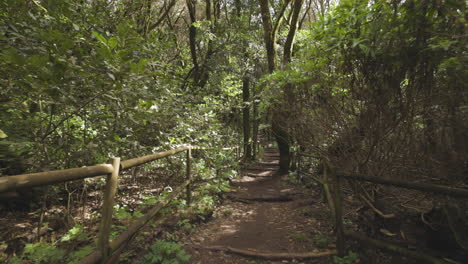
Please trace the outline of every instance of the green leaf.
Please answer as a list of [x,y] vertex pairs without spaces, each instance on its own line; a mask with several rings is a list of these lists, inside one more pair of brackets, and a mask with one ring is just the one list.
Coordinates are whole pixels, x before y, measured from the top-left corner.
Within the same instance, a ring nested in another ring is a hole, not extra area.
[[69,264],[74,264],[79,263],[80,260],[90,254],[94,249],[94,247],[92,246],[86,246],[79,249],[79,250],[73,253],[69,262]]
[[96,39],[100,41],[103,45],[108,46],[108,42],[106,38],[99,33],[95,31],[93,31],[93,35],[97,38]]
[[23,65],[25,60],[15,49],[11,48],[7,49],[6,49],[2,52],[2,56],[1,56],[4,61],[4,62],[11,63],[19,65]]
[[118,44],[118,42],[117,38],[113,37],[111,37],[107,42],[107,43],[110,48],[110,49],[114,49]]
[[0,131],[0,139],[7,138],[8,136],[6,133],[1,130]]

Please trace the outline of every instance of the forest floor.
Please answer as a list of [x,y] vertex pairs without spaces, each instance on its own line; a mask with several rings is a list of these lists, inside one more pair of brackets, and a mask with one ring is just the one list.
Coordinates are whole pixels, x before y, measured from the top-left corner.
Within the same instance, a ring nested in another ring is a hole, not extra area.
[[312,260],[270,260],[253,257],[245,257],[227,251],[231,249],[259,253],[313,253],[333,251],[335,246],[329,210],[321,200],[318,188],[314,189],[307,189],[292,183],[288,180],[288,175],[282,175],[278,173],[278,154],[272,149],[266,149],[263,160],[241,170],[241,177],[233,182],[232,187],[225,200],[215,211],[212,220],[198,226],[196,231],[187,236],[180,242],[186,245],[185,249],[192,255],[191,263],[216,264],[228,263],[233,264],[256,263],[332,263],[330,255]]
[[[247,263],[332,263],[330,256],[318,258],[314,260],[266,260],[244,257],[224,251],[214,250],[213,246],[226,247],[257,253],[310,253],[329,252],[334,250],[334,240],[330,212],[321,199],[319,188],[307,189],[298,184],[292,183],[298,179],[278,172],[278,153],[273,149],[266,149],[262,161],[251,164],[241,170],[240,178],[234,179],[229,192],[223,194],[222,202],[215,210],[212,215],[206,216],[206,221],[197,221],[189,231],[174,230],[179,222],[183,222],[183,217],[173,217],[158,228],[147,227],[141,232],[141,236],[123,255],[119,263],[141,263],[143,257],[147,252],[147,246],[157,239],[172,234],[180,244],[185,245],[185,250],[192,256],[190,263],[198,264]],[[49,204],[44,211],[44,222],[41,229],[42,242],[56,243],[75,224],[83,227],[84,240],[65,245],[67,252],[74,252],[87,243],[97,231],[99,217],[90,217],[100,210],[99,189],[90,189],[87,195],[81,195],[70,202],[74,207],[69,216],[71,224],[66,223],[66,204]],[[0,219],[0,256],[6,257],[20,254],[25,244],[34,242],[41,211],[40,206],[33,206],[33,212],[26,210],[29,201],[25,199],[24,210],[17,210],[19,205],[13,202],[8,210],[1,210]],[[128,197],[136,196],[127,193],[132,187],[133,178],[125,174],[122,178],[121,188],[116,204],[127,204]],[[146,186],[148,190],[137,190],[141,192],[159,190],[154,183],[164,182],[160,175],[156,180],[147,174],[146,177],[138,177],[139,181],[147,180],[151,182],[138,184]],[[126,219],[116,221],[117,226],[127,226]]]

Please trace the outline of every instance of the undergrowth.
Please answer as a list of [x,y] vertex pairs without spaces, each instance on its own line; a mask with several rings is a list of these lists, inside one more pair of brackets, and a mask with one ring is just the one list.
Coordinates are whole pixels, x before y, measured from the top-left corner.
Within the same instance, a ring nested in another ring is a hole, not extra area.
[[[72,228],[60,239],[54,243],[41,242],[26,244],[24,250],[20,255],[10,258],[7,263],[12,264],[19,264],[32,263],[36,264],[45,263],[65,263],[74,264],[92,252],[95,248],[93,245],[81,246],[83,243],[86,244],[90,238],[90,233],[84,231],[84,227],[80,225],[77,225]],[[72,254],[68,252],[73,251]]]
[[170,241],[158,240],[154,245],[149,248],[149,254],[145,255],[141,263],[144,264],[181,264],[188,263],[191,256],[187,254],[180,244],[175,243]]
[[351,251],[348,254],[348,255],[341,257],[334,256],[333,258],[334,264],[354,264],[358,262],[359,257],[355,252]]
[[[175,209],[193,213],[203,220],[213,212],[220,199],[222,193],[229,191],[229,179],[237,177],[237,165],[234,160],[224,153],[216,153],[209,158],[199,159],[193,163],[193,167],[196,172],[196,177],[202,180],[202,184],[194,184],[192,205],[188,205],[184,195],[182,194],[159,212],[160,216],[173,214]],[[61,237],[51,242],[41,242],[26,244],[22,253],[7,259],[0,257],[0,262],[9,261],[5,263],[14,264],[68,263],[73,264],[78,262],[96,249],[96,235],[85,230],[84,225],[76,225]],[[172,187],[166,187],[164,192],[156,195],[144,195],[136,206],[119,203],[115,204],[113,213],[115,220],[112,226],[110,240],[117,238],[128,226],[134,220],[142,216],[147,209],[164,200],[172,191]],[[187,263],[190,257],[185,252],[176,242],[158,241],[149,249],[150,253],[144,257],[143,263],[172,264]],[[175,226],[180,230],[186,232],[192,232],[195,228],[190,219],[181,219]]]

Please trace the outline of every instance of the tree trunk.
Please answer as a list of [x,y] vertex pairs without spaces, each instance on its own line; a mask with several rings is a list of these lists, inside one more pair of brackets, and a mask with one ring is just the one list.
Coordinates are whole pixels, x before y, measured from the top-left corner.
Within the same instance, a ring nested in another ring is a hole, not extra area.
[[285,66],[291,61],[293,45],[294,44],[294,40],[298,25],[299,15],[302,6],[303,0],[294,0],[293,12],[289,30],[285,44],[284,49],[283,62],[283,66]]
[[284,119],[278,111],[274,111],[272,119],[272,131],[277,142],[280,155],[279,167],[280,165],[279,171],[283,173],[288,172],[290,163],[290,150],[289,152],[290,144],[290,138],[289,134],[285,125]]
[[258,130],[259,126],[258,113],[258,104],[256,101],[256,96],[254,93],[253,112],[253,134],[252,138],[253,142],[253,160],[256,160],[257,158],[257,154],[259,150],[258,139]]
[[[199,77],[197,85],[198,87],[203,88],[208,82],[211,70],[209,66],[207,66],[211,64],[210,62],[211,58],[214,53],[213,41],[209,40],[208,39],[207,47],[207,51],[200,69]],[[205,12],[207,21],[211,21],[210,27],[212,32],[214,32],[215,22],[212,17],[212,5],[211,0],[207,0],[205,1],[206,5]]]
[[194,24],[196,21],[196,1],[192,0],[186,0],[186,2],[189,12],[191,24],[189,28],[189,43],[193,66],[193,79],[196,84],[199,82],[200,76],[200,68],[198,62],[197,53],[196,42],[196,38],[197,30]]
[[268,0],[259,0],[264,31],[264,40],[267,53],[268,69],[271,74],[276,68],[276,63],[275,59],[276,55],[274,37],[274,33],[272,24],[269,4]]
[[[275,39],[278,29],[282,20],[282,13],[285,9],[285,7],[290,1],[286,1],[274,26],[272,24],[269,4],[268,0],[259,0],[264,32],[264,38],[267,55],[268,67],[269,73],[272,73],[276,68],[276,62]],[[277,142],[280,155],[280,172],[287,172],[289,169],[289,135],[285,129],[283,119],[280,113],[281,105],[277,105],[272,108],[276,108],[272,117],[272,131]]]
[[[277,112],[273,117],[274,126],[273,127],[275,136],[277,140],[278,146],[280,153],[280,171],[285,172],[289,171],[291,164],[292,156],[289,150],[291,143],[291,136],[288,130],[290,126],[288,121],[293,112],[292,107],[294,106],[295,98],[292,84],[287,84],[282,87],[284,96],[282,103],[278,107]],[[299,14],[302,7],[303,0],[294,0],[292,15],[290,26],[286,41],[284,47],[282,66],[286,68],[288,63],[291,61],[294,38],[297,30]]]
[[244,154],[244,160],[251,160],[252,158],[251,138],[250,119],[250,102],[249,104],[250,96],[250,82],[249,77],[245,76],[242,81],[243,83],[242,89],[243,99],[243,132]]

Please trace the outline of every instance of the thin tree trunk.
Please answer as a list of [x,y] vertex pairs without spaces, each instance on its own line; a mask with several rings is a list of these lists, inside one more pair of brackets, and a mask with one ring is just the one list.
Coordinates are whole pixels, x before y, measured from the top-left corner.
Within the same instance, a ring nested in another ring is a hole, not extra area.
[[198,62],[197,53],[196,42],[196,38],[197,30],[194,24],[197,20],[196,19],[196,1],[192,0],[186,0],[186,2],[189,12],[190,20],[191,24],[189,28],[189,43],[192,60],[193,66],[194,67],[193,74],[193,78],[195,83],[198,83],[200,77],[199,75],[200,71]]
[[150,32],[159,26],[164,20],[167,15],[168,17],[170,10],[171,12],[172,7],[174,7],[176,2],[175,0],[172,0],[168,5],[167,7],[165,6],[164,10],[161,15],[158,19],[154,24],[148,26],[147,31],[148,34]]
[[259,150],[258,137],[259,120],[258,119],[258,103],[256,99],[256,95],[254,93],[253,112],[253,118],[252,116],[253,122],[253,134],[252,138],[253,142],[253,160],[256,160],[257,158],[257,154]]
[[275,59],[276,55],[274,39],[274,34],[271,17],[269,4],[268,0],[259,0],[262,19],[264,31],[264,40],[267,53],[268,69],[271,74],[276,68],[276,63]]
[[[267,55],[268,67],[269,73],[272,73],[276,68],[276,62],[275,39],[280,26],[285,8],[289,1],[286,1],[282,9],[274,26],[272,24],[269,4],[268,0],[259,0],[264,32],[264,38]],[[277,142],[280,155],[280,172],[287,172],[289,169],[289,136],[285,128],[279,105],[275,109],[273,109],[272,124],[272,131]]]
[[284,122],[285,118],[280,112],[279,110],[275,110],[273,114],[272,121],[272,131],[277,142],[280,155],[279,167],[279,171],[284,173],[289,171],[290,159],[290,150],[289,152],[290,144],[290,137]]
[[249,104],[250,96],[250,81],[248,76],[245,76],[242,81],[243,83],[242,93],[243,95],[243,132],[244,154],[244,160],[251,160],[252,158],[251,138],[250,117],[250,102]]
[[[291,163],[290,145],[292,140],[291,136],[288,130],[290,126],[288,121],[290,116],[292,116],[293,110],[292,112],[293,102],[295,101],[292,84],[287,84],[282,87],[285,97],[281,104],[277,108],[274,112],[273,119],[274,123],[272,127],[277,141],[280,154],[280,171],[285,172],[289,171]],[[297,29],[300,11],[302,7],[303,0],[294,0],[293,11],[289,30],[284,48],[282,65],[284,69],[291,60],[293,45],[295,36]]]
[[284,66],[290,62],[291,61],[293,45],[294,44],[294,40],[298,25],[299,15],[302,6],[303,0],[294,0],[293,12],[289,30],[285,44],[284,48],[283,63]]

